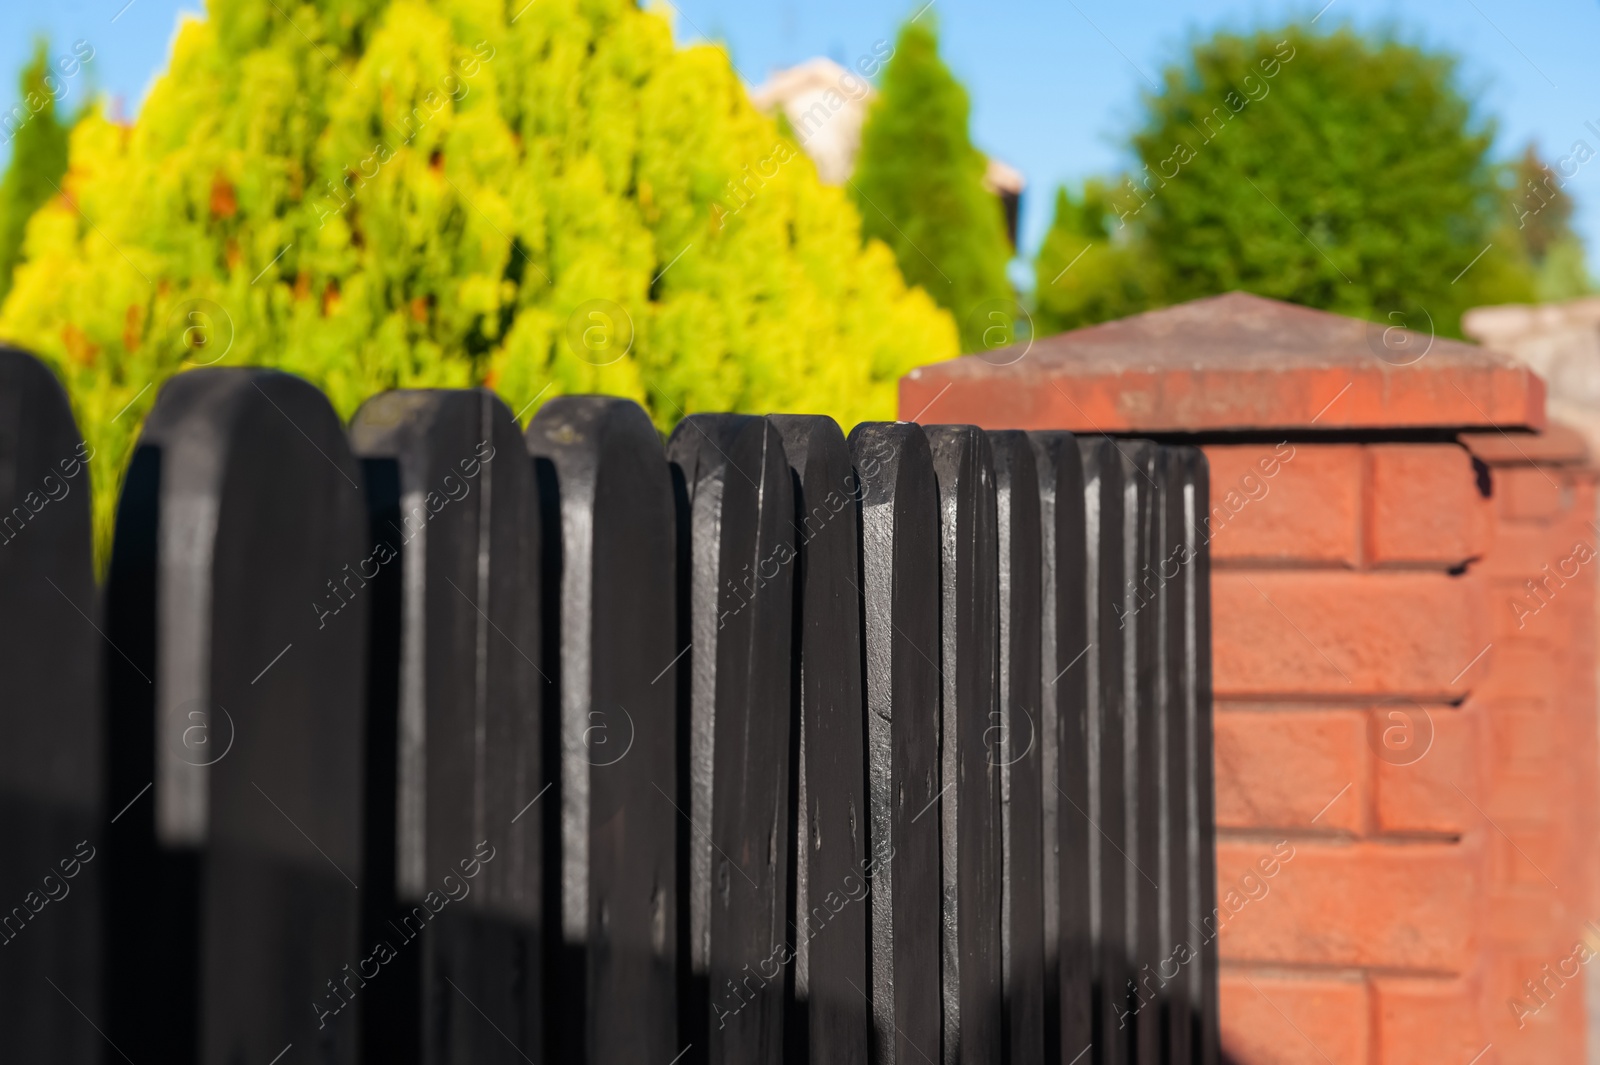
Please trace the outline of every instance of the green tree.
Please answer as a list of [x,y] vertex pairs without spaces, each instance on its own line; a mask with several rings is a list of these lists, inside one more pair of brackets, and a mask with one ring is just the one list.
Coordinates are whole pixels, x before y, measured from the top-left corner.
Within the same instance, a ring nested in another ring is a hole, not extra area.
[[1508,170],[1510,187],[1507,197],[1515,225],[1517,239],[1535,273],[1535,293],[1542,302],[1573,298],[1587,293],[1592,287],[1585,264],[1585,248],[1570,224],[1575,205],[1564,187],[1563,173],[1570,176],[1595,153],[1585,142],[1578,142],[1573,152],[1559,161],[1560,173],[1543,161],[1532,143]]
[[884,73],[880,92],[865,121],[851,187],[862,216],[864,233],[892,247],[905,277],[955,314],[962,331],[963,351],[984,348],[985,302],[1012,296],[1005,269],[1011,253],[999,199],[983,185],[987,160],[970,142],[968,95],[940,57],[932,16],[905,23]]
[[1130,231],[1119,232],[1107,188],[1100,180],[1090,179],[1076,198],[1064,187],[1057,191],[1054,217],[1035,261],[1035,327],[1040,334],[1050,334],[1136,313],[1159,304],[1160,269],[1146,241],[1131,239]]
[[1517,242],[1506,238],[1503,192],[1489,150],[1495,131],[1457,84],[1456,59],[1386,36],[1366,37],[1347,28],[1328,32],[1295,26],[1245,35],[1223,32],[1196,44],[1185,61],[1164,71],[1161,88],[1145,97],[1145,119],[1130,140],[1136,167],[1110,191],[1111,233],[1148,254],[1151,272],[1141,288],[1166,303],[1237,289],[1379,321],[1400,310],[1412,326],[1458,335],[1460,312],[1476,304],[1530,298],[1532,274]]
[[259,364],[296,372],[325,390],[343,416],[384,388],[489,385],[526,418],[556,394],[605,391],[638,399],[665,429],[688,411],[782,409],[828,413],[845,423],[893,416],[897,378],[915,364],[957,354],[955,323],[924,293],[904,284],[888,247],[862,237],[857,212],[753,106],[720,47],[675,48],[667,20],[626,0],[554,0],[509,4],[458,0],[208,0],[206,18],[181,25],[170,62],[129,129],[93,112],[74,128],[64,193],[34,213],[13,291],[0,310],[0,336],[40,353],[61,373],[96,456],[96,506],[103,551],[117,486],[140,422],[164,379],[193,365]]
[[12,157],[0,185],[0,301],[10,289],[14,270],[21,254],[26,222],[40,206],[55,194],[66,171],[69,125],[57,119],[56,98],[62,82],[52,75],[45,41],[37,43],[34,56],[19,78],[19,101],[11,111],[0,116],[0,137],[9,142]]

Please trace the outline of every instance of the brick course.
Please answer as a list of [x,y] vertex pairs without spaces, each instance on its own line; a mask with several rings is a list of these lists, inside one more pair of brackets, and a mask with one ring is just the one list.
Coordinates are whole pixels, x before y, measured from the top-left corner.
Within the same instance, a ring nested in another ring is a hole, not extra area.
[[1456,567],[1482,555],[1488,543],[1491,506],[1480,490],[1471,454],[1458,444],[1377,444],[1366,447],[1368,502],[1365,516],[1366,556],[1371,565],[1381,567]]
[[1206,454],[1210,467],[1212,496],[1210,522],[1212,558],[1218,567],[1234,565],[1336,566],[1354,568],[1360,564],[1361,534],[1362,449],[1353,445],[1250,445],[1207,446]]
[[1214,687],[1218,699],[1305,696],[1359,701],[1375,695],[1420,698],[1462,698],[1470,689],[1475,660],[1489,642],[1478,581],[1472,576],[1453,577],[1441,572],[1408,573],[1304,572],[1230,570],[1213,575]]
[[1225,968],[1220,981],[1222,1014],[1225,1020],[1223,1047],[1227,1061],[1255,1065],[1358,1065],[1368,1061],[1371,1013],[1368,988],[1359,976],[1280,974]]

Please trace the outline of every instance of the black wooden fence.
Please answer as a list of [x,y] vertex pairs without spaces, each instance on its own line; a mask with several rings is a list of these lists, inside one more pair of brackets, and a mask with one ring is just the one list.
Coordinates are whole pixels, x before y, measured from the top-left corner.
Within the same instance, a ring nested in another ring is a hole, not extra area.
[[166,383],[145,425],[123,489],[106,583],[92,576],[88,454],[55,379],[31,356],[5,349],[0,357],[0,1035],[6,1062],[259,1065],[385,1063],[884,1063],[1215,1063],[1217,1052],[1210,708],[1206,463],[1196,450],[1135,441],[881,422],[844,435],[826,417],[692,415],[665,445],[635,403],[597,396],[555,399],[520,433],[509,409],[485,391],[392,392],[367,402],[346,432],[321,393],[297,378],[263,370],[193,370]]

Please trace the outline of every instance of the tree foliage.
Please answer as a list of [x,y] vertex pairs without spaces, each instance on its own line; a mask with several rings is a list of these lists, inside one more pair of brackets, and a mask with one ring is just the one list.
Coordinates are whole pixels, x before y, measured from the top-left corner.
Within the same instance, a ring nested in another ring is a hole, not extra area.
[[966,92],[941,59],[931,14],[903,25],[894,52],[884,70],[881,89],[866,118],[851,186],[861,213],[864,232],[892,247],[905,277],[954,313],[962,329],[963,350],[979,350],[987,320],[982,313],[985,302],[1011,298],[1005,267],[1011,255],[1000,201],[983,183],[987,162],[969,139],[969,102]]
[[1160,267],[1147,242],[1130,239],[1131,233],[1119,232],[1105,183],[1090,179],[1076,198],[1065,187],[1058,190],[1053,221],[1035,260],[1035,327],[1040,334],[1049,334],[1133,314],[1160,304]]
[[33,58],[19,78],[19,100],[11,112],[0,115],[0,125],[13,153],[4,176],[0,181],[0,300],[9,292],[14,269],[20,256],[26,223],[36,210],[57,192],[67,167],[68,125],[57,117],[56,104],[60,81],[53,77],[46,42],[37,43]]
[[[1533,277],[1518,242],[1508,233],[1503,190],[1490,151],[1495,129],[1457,85],[1455,58],[1388,37],[1290,27],[1245,35],[1223,32],[1196,44],[1187,60],[1164,71],[1161,88],[1145,97],[1145,119],[1129,140],[1136,165],[1107,195],[1107,243],[1127,260],[1141,260],[1134,301],[1175,302],[1235,289],[1381,321],[1400,311],[1411,326],[1457,334],[1461,311],[1476,304],[1530,297]],[[1091,290],[1068,301],[1079,321],[1129,308],[1127,271],[1119,268],[1081,279]],[[1069,244],[1081,223],[1072,211],[1056,220],[1048,244]],[[1063,299],[1041,287],[1040,304]]]
[[1573,151],[1558,162],[1559,172],[1544,161],[1531,143],[1517,161],[1509,167],[1509,202],[1521,248],[1535,273],[1535,293],[1541,301],[1567,300],[1587,293],[1592,286],[1586,270],[1583,244],[1570,225],[1575,203],[1566,191],[1563,175],[1570,177],[1596,153],[1584,142],[1575,142]]
[[859,218],[841,191],[820,185],[809,163],[751,104],[720,48],[674,48],[668,22],[623,0],[315,0],[208,0],[207,18],[182,25],[170,63],[131,127],[92,113],[74,129],[65,192],[33,215],[13,291],[0,310],[0,335],[45,355],[63,376],[96,455],[101,537],[140,420],[162,380],[190,365],[265,364],[300,374],[324,389],[345,417],[368,395],[391,387],[490,385],[524,416],[556,394],[599,391],[637,398],[664,428],[693,410],[779,408],[830,413],[845,423],[893,416],[895,381],[909,366],[956,354],[956,327],[925,294],[904,284],[887,246],[862,239]]

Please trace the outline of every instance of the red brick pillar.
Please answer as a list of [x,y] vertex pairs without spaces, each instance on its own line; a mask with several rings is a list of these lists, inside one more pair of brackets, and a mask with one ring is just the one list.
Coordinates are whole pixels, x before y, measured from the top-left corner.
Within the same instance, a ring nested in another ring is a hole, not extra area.
[[1600,980],[1600,966],[1584,963],[1585,952],[1600,952],[1600,910],[1595,906],[1596,814],[1595,570],[1600,567],[1600,537],[1596,531],[1595,477],[1578,434],[1557,427],[1532,441],[1488,433],[1462,437],[1465,444],[1489,468],[1495,489],[1492,545],[1477,570],[1488,586],[1495,658],[1492,670],[1473,691],[1471,703],[1483,718],[1481,818],[1498,827],[1486,834],[1487,868],[1482,1006],[1497,1048],[1506,1047],[1505,1061],[1558,1062],[1585,1060],[1584,980]]
[[1585,1060],[1584,937],[1600,951],[1600,910],[1595,907],[1596,751],[1594,477],[1571,434],[1543,433],[1543,385],[1530,373],[1492,352],[1234,293],[915,371],[901,382],[901,414],[920,421],[1165,436],[1200,442],[1211,462],[1216,783],[1224,1051],[1238,1065],[1544,1064]]

